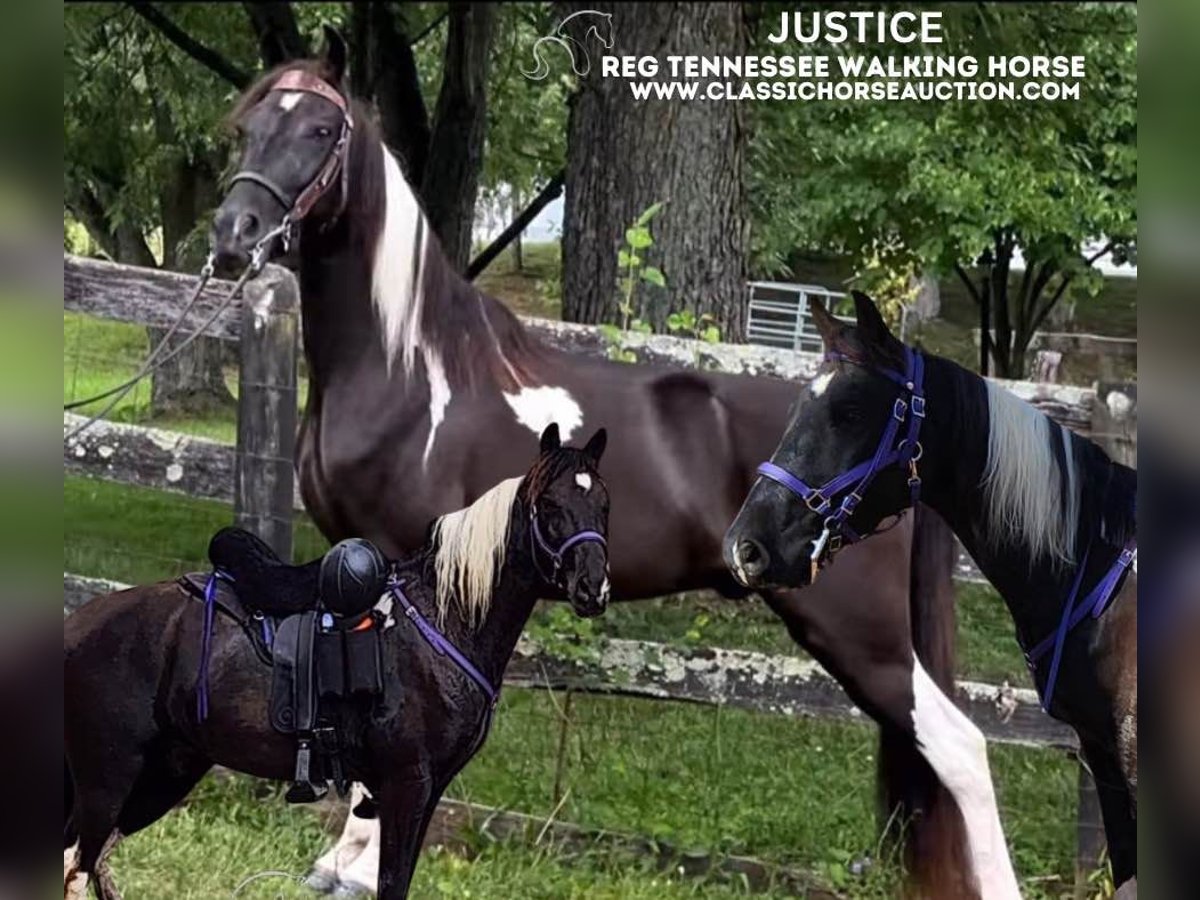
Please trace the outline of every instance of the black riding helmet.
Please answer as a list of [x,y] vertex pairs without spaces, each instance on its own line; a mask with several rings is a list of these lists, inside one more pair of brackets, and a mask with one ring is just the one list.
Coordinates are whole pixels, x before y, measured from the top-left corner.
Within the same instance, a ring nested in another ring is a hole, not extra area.
[[370,542],[361,538],[350,538],[340,542],[330,549],[322,560],[319,576],[319,598],[325,609],[339,616],[350,616],[363,612],[375,604],[385,589],[388,569],[384,555]]

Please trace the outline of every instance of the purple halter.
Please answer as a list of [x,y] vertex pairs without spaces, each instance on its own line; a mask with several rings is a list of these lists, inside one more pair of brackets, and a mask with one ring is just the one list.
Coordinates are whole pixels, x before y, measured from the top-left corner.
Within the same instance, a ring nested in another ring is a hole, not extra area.
[[[815,542],[810,559],[815,572],[824,554],[837,552],[844,541],[856,542],[862,538],[847,522],[869,486],[881,470],[894,464],[910,469],[908,482],[913,505],[919,500],[921,483],[916,464],[923,452],[918,439],[922,421],[925,417],[925,399],[923,391],[924,358],[914,349],[905,346],[905,373],[879,367],[873,370],[898,384],[903,392],[894,401],[893,408],[874,455],[816,488],[775,463],[768,461],[758,465],[757,474],[779,483],[798,496],[814,513],[821,514],[830,513],[825,519],[823,532]],[[836,352],[827,352],[825,359],[863,365],[861,360]],[[901,427],[906,425],[904,436],[896,443]],[[834,509],[835,498],[843,494],[841,501]]]
[[[538,522],[536,507],[531,510],[530,533],[534,547],[533,560],[539,572],[550,585],[555,585],[566,553],[572,548],[582,543],[595,542],[607,548],[606,538],[597,531],[588,529],[582,530],[568,537],[556,550],[546,540],[542,534]],[[538,553],[539,548],[550,560],[552,567],[549,575],[544,571]]]

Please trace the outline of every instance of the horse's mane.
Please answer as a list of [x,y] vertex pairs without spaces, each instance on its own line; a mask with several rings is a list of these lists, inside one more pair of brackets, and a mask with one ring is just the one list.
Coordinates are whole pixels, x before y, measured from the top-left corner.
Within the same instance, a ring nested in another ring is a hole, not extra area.
[[469,628],[476,628],[486,618],[494,596],[499,575],[506,562],[513,506],[519,502],[531,508],[548,486],[565,472],[595,468],[589,456],[576,448],[561,447],[553,452],[541,455],[526,477],[508,479],[497,484],[466,508],[440,517],[432,524],[430,545],[436,582],[435,596],[436,616],[440,627],[444,627],[449,610],[454,606]]
[[1059,567],[1079,564],[1083,552],[1095,539],[1118,547],[1135,534],[1136,472],[1112,461],[1098,445],[1070,431],[993,381],[984,379],[940,358],[937,375],[958,380],[956,419],[962,427],[986,434],[986,456],[978,483],[983,491],[989,540],[994,546],[1025,547],[1034,562],[1046,557]]
[[[444,391],[488,380],[509,391],[539,384],[533,372],[546,351],[504,303],[484,294],[459,274],[446,257],[397,154],[386,147],[372,108],[347,94],[356,123],[346,164],[349,186],[343,225],[333,231],[347,239],[353,253],[367,262],[371,286],[371,297],[379,323],[381,342],[390,367],[398,365],[410,376],[420,359],[431,391]],[[241,95],[228,119],[234,124],[267,96],[276,80],[286,71],[298,68],[334,84],[328,64],[321,59],[288,62],[264,74]]]
[[523,478],[512,478],[499,483],[466,508],[440,517],[433,525],[434,563],[436,578],[436,615],[440,628],[445,626],[446,617],[452,603],[457,605],[458,611],[470,628],[478,626],[486,616],[491,603],[496,576],[505,563],[513,505]]

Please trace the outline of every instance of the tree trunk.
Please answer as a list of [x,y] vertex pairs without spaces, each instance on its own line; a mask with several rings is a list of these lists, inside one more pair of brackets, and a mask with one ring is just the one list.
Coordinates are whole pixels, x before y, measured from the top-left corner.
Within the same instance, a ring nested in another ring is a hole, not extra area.
[[[198,273],[206,254],[204,241],[188,241],[200,221],[208,217],[219,201],[218,163],[207,159],[205,153],[197,147],[191,155],[181,153],[164,166],[159,202],[163,242],[163,267],[169,270]],[[232,361],[229,349],[222,341],[210,338],[199,338],[178,354],[156,368],[151,377],[151,415],[205,413],[232,406],[234,399],[225,382],[224,365]],[[156,115],[156,125],[160,138],[168,147],[178,142],[168,118]],[[166,329],[147,328],[151,348],[156,346],[166,333]],[[188,337],[187,329],[182,329],[163,352],[167,353]]]
[[495,9],[488,3],[453,3],[450,8],[442,81],[435,110],[429,150],[420,189],[420,194],[432,227],[441,240],[445,253],[457,270],[465,272],[470,257],[472,228],[483,154],[486,125],[486,87]]
[[[523,256],[522,239],[519,233],[514,239],[512,244],[513,256],[513,268],[515,272],[519,273],[523,272]],[[514,190],[510,199],[511,220],[515,220],[522,210],[519,194]]]
[[985,377],[989,375],[991,352],[991,317],[990,284],[989,277],[986,273],[981,280],[980,289],[980,347],[979,374]]
[[379,2],[350,4],[351,41],[350,70],[353,89],[358,98],[372,98],[379,113],[384,142],[399,158],[405,174],[411,184],[419,187],[424,176],[431,138],[429,118],[422,94],[413,48],[402,16],[398,16],[387,3]]
[[[591,55],[591,70],[571,102],[568,127],[568,156],[563,241],[563,318],[582,323],[619,322],[617,257],[627,227],[652,203],[665,200],[664,208],[651,225],[656,245],[642,253],[645,264],[659,267],[666,275],[666,289],[640,283],[635,298],[635,314],[661,331],[670,312],[685,310],[713,314],[725,340],[744,339],[748,230],[744,178],[745,132],[741,104],[734,102],[633,101],[627,80],[600,77],[601,45],[586,33],[592,23],[580,16],[578,38]],[[655,56],[664,71],[668,54],[740,55],[747,44],[740,3],[630,4],[565,3],[557,7],[563,16],[586,8],[611,13],[615,53]],[[560,53],[549,59],[555,77],[565,74],[568,63]]]

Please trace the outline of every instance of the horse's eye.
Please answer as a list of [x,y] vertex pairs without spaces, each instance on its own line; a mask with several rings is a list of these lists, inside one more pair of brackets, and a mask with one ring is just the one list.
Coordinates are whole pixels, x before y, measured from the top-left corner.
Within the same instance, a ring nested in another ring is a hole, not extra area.
[[326,138],[332,135],[332,131],[329,127],[319,126],[314,131],[315,136],[321,138]]
[[841,403],[833,406],[831,410],[832,417],[834,424],[848,424],[858,422],[862,417],[861,410],[857,405],[846,403]]

